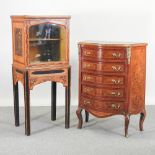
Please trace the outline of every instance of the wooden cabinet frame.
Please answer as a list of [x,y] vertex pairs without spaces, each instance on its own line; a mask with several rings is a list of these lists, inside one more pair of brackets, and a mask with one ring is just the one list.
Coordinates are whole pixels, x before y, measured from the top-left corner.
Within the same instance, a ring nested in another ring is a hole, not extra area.
[[[11,16],[12,22],[12,29],[13,51],[13,63],[12,68],[13,80],[14,100],[15,126],[19,126],[19,104],[18,87],[18,83],[19,81],[23,84],[24,88],[25,111],[25,132],[26,136],[31,134],[30,127],[30,89],[31,91],[35,85],[48,81],[51,81],[51,120],[56,120],[56,82],[58,82],[62,83],[65,88],[65,94],[66,92],[65,99],[65,128],[69,128],[70,124],[69,118],[70,108],[70,87],[71,79],[70,81],[71,71],[71,67],[69,64],[69,22],[70,16]],[[29,59],[29,30],[30,26],[38,24],[47,23],[54,23],[59,25],[63,25],[65,28],[66,39],[65,48],[66,46],[65,56],[66,60],[64,61],[59,61],[43,62],[36,64],[30,64]],[[15,30],[16,28],[20,28],[21,32],[18,37],[15,37]],[[18,55],[16,52],[16,48],[17,46],[19,50],[21,46],[22,48],[22,55]],[[22,45],[19,44],[21,37],[21,33],[22,35]]]

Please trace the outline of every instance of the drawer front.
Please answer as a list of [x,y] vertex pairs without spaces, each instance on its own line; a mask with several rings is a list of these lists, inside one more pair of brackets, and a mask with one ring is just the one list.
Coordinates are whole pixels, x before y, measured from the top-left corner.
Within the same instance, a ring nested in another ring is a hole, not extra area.
[[63,84],[65,86],[69,85],[68,84],[67,75],[68,77],[68,68],[64,67],[65,68],[51,69],[53,67],[48,67],[50,68],[44,68],[40,69],[36,68],[32,68],[28,71],[29,77],[29,86],[31,90],[32,90],[34,86],[44,82],[49,81],[59,82]]
[[91,59],[97,58],[98,54],[98,51],[94,49],[84,49],[82,52],[82,56],[88,58],[93,58]]
[[91,72],[91,70],[94,71],[108,72],[119,73],[125,72],[125,64],[123,63],[96,63],[87,61],[83,61],[82,64],[82,69],[90,70]]
[[88,109],[92,110],[100,112],[99,111],[103,112],[101,111],[112,112],[117,112],[124,111],[125,104],[123,103],[125,102],[118,102],[118,101],[116,102],[112,101],[108,101],[94,100],[82,97],[80,101],[80,106],[84,108],[90,110]]
[[102,49],[100,50],[96,48],[82,48],[82,57],[87,59],[91,59],[95,61],[99,61],[105,59],[120,60],[124,59],[126,58],[126,54],[125,49]]
[[117,49],[119,50],[115,49],[107,49],[103,50],[102,54],[103,52],[103,58],[106,59],[115,59],[113,60],[117,59],[115,60],[124,59],[126,58],[125,54],[125,50],[123,49]]
[[92,47],[93,46],[89,47],[91,46],[87,47],[82,47],[81,50],[81,54],[82,58],[91,59],[92,60],[96,60],[94,61],[100,60],[100,55],[99,54],[98,47],[94,46]]
[[124,85],[125,83],[124,77],[122,76],[118,77],[120,76],[99,76],[98,74],[98,76],[90,74],[84,73],[82,73],[82,82],[88,82],[94,84],[92,83],[96,84],[105,85],[120,86]]
[[101,88],[97,88],[95,87],[82,85],[82,94],[84,94],[98,97],[105,98],[116,98],[120,99],[125,98],[125,96],[124,89],[117,89]]

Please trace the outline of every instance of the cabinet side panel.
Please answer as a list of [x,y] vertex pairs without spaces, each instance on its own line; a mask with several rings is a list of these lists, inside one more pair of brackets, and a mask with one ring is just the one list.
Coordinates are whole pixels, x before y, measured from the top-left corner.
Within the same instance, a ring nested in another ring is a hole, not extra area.
[[24,45],[24,26],[23,21],[13,21],[12,26],[12,31],[13,47],[13,58],[14,62],[20,63],[23,64],[25,63],[24,58],[25,60]]
[[146,46],[141,46],[143,47],[132,47],[131,50],[131,60],[129,66],[129,81],[130,79],[129,86],[130,90],[129,101],[129,114],[136,114],[142,112],[145,108],[145,82],[146,64]]

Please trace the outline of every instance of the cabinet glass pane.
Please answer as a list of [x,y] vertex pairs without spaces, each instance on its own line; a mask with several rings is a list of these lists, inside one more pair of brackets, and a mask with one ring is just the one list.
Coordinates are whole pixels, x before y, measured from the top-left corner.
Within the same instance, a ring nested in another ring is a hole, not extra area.
[[49,61],[65,61],[66,59],[66,36],[65,27],[54,24],[48,23],[43,23],[45,24],[35,25],[30,27],[29,32],[29,57],[30,63],[51,62]]

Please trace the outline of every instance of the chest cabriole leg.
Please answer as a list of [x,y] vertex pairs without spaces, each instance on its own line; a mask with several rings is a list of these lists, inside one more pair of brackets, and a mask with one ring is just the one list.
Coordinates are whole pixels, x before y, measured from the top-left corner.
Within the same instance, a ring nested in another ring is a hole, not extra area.
[[85,122],[88,122],[89,120],[89,111],[88,113],[85,109]]
[[146,115],[146,110],[145,110],[141,113],[140,114],[140,118],[139,125],[140,131],[143,131],[143,125]]
[[125,137],[128,137],[128,128],[130,120],[130,115],[125,115]]
[[83,124],[83,120],[82,116],[81,112],[82,114],[82,108],[79,107],[76,112],[79,122],[78,123],[78,128],[81,129]]

